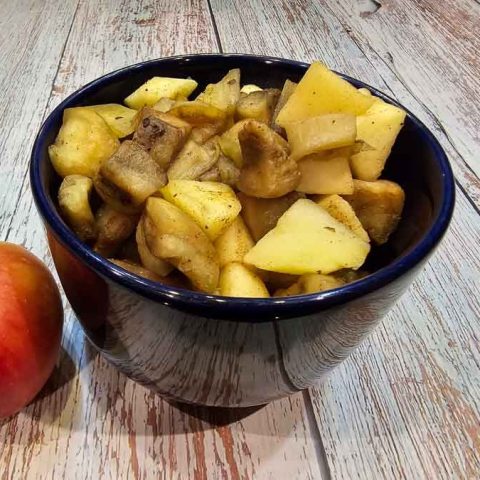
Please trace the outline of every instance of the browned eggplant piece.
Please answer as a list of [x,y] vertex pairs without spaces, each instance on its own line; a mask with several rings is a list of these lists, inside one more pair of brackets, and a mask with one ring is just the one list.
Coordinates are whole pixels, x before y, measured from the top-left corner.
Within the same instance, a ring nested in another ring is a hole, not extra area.
[[241,214],[253,238],[256,242],[272,229],[276,226],[278,220],[288,208],[300,198],[305,196],[297,192],[292,192],[282,197],[271,199],[264,199],[251,197],[239,192],[237,196],[241,203],[242,207]]
[[163,168],[166,168],[183,146],[191,130],[190,124],[170,114],[164,113],[149,107],[144,107],[139,113],[136,122],[136,129],[133,138],[133,140],[150,152],[151,157]]
[[363,227],[367,232],[372,241],[380,245],[386,243],[390,235],[396,228],[400,220],[404,204],[405,194],[403,190],[397,183],[386,180],[378,180],[371,182],[359,180],[354,180],[354,191],[352,195],[343,195],[343,198],[349,202],[355,212]]
[[275,198],[280,197],[294,190],[300,182],[300,172],[296,163],[289,155],[289,148],[287,142],[280,136],[263,123],[253,120],[246,122],[238,135],[244,163],[241,170],[237,189],[248,195],[261,198]]
[[147,198],[160,188],[166,184],[166,175],[163,170],[143,148],[133,141],[127,140],[122,143],[116,153],[103,163],[94,180],[95,189],[101,198],[108,204],[119,211],[128,214],[132,214],[138,212]]
[[120,247],[132,234],[135,230],[139,217],[138,215],[130,215],[120,212],[104,202],[97,211],[95,216],[95,220],[97,232],[97,238],[94,246],[94,250],[104,256],[109,257],[115,255]]

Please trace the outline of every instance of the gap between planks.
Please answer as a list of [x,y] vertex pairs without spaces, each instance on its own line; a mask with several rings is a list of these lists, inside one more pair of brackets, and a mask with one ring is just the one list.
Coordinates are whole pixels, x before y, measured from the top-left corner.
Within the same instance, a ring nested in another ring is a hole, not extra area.
[[[41,126],[44,122],[49,110],[50,103],[54,89],[55,83],[57,79],[67,43],[71,33],[76,17],[81,0],[77,0],[73,16],[60,53],[57,67],[52,79],[50,90],[40,122]],[[8,241],[9,239],[13,223],[19,207],[22,204],[18,201],[24,189],[25,183],[29,176],[29,170],[28,167],[25,171],[18,193],[14,210],[10,218],[9,224],[6,231],[5,240]]]
[[[402,76],[395,67],[393,58],[391,54],[388,55],[390,60],[390,66],[383,57],[369,44],[370,49],[375,55],[384,65],[397,79],[408,92],[423,108],[437,128],[443,133],[445,139],[463,163],[465,168],[471,175],[477,179],[480,187],[480,179],[463,156],[455,145],[451,137],[442,124],[439,119],[428,106],[416,96]],[[338,22],[342,27],[344,31],[349,37],[373,68],[377,70],[362,46],[358,41],[350,28],[346,26],[335,12],[328,5],[327,7],[331,14]],[[469,194],[461,182],[456,177],[455,182],[457,186],[465,196],[466,200],[469,202],[476,212],[480,215],[480,208],[475,201]],[[378,72],[392,97],[396,94],[388,87],[388,82],[383,78],[382,74]],[[369,14],[375,14],[378,9],[373,12]],[[480,0],[476,0],[480,5]]]
[[[50,91],[42,116],[41,124],[43,122],[51,106],[55,91],[55,86],[57,82],[64,57],[66,47],[70,39],[73,27],[77,18],[77,14],[82,1],[77,1],[72,19],[61,52],[58,64],[51,84]],[[320,432],[314,418],[314,414],[311,399],[308,392],[304,392],[302,397],[308,399],[308,402],[304,401],[304,406],[309,423],[312,429],[313,436],[317,442],[320,438]],[[11,218],[7,231],[7,237],[10,237],[13,220],[19,209],[20,202],[18,200],[22,195],[24,188],[27,188],[26,181],[29,175],[25,172],[17,198],[16,207]],[[216,34],[217,46],[221,52],[222,48],[219,39],[217,27],[213,16],[211,10],[210,2],[208,2],[209,9],[211,16],[211,20]],[[319,459],[325,459],[322,445],[315,445],[316,453]],[[318,465],[323,472],[328,472],[328,464]],[[330,478],[328,474],[325,478]]]
[[208,8],[216,40],[218,49],[220,53],[223,53],[223,48],[219,33],[218,28],[211,4],[211,0],[207,0]]
[[[307,420],[314,439],[314,448],[322,480],[331,480],[331,474],[320,430],[317,422],[315,418],[315,414],[313,406],[313,401],[309,390],[305,390],[301,392],[302,394]],[[219,52],[223,53],[224,51],[215,16],[211,4],[211,0],[207,0],[209,12],[215,35]]]

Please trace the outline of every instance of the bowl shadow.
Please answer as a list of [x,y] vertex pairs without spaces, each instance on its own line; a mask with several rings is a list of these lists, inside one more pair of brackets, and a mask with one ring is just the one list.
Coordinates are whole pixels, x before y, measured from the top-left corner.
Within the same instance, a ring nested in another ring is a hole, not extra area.
[[212,407],[193,405],[178,402],[171,400],[165,400],[171,407],[186,415],[195,418],[201,422],[195,422],[195,424],[198,428],[191,429],[189,433],[194,433],[197,431],[203,431],[211,428],[227,426],[244,419],[264,408],[267,405],[263,405],[240,408],[232,408]]

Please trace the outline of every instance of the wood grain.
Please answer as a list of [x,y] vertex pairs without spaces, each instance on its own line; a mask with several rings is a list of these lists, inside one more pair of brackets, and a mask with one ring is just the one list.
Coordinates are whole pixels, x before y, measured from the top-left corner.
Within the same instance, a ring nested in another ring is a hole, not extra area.
[[[444,95],[434,98],[413,87],[416,79],[405,78],[389,66],[376,50],[384,43],[389,46],[393,63],[397,65],[395,51],[402,48],[397,35],[405,35],[398,26],[396,34],[385,31],[382,38],[375,39],[375,16],[392,4],[406,16],[399,2],[382,2],[378,12],[352,19],[353,1],[348,16],[342,2],[282,2],[282,8],[271,9],[267,1],[229,2],[214,0],[212,6],[224,51],[245,51],[310,60],[321,58],[334,68],[360,78],[390,93],[420,116],[440,139],[450,156],[459,180],[472,199],[459,192],[456,211],[451,229],[438,251],[416,282],[369,340],[322,386],[310,391],[332,478],[475,478],[480,470],[480,381],[478,280],[480,276],[480,264],[475,245],[480,245],[480,220],[474,205],[478,205],[478,179],[466,162],[473,164],[475,158],[467,148],[461,152],[456,142],[460,116]],[[424,48],[422,62],[436,63],[438,55]],[[420,62],[420,57],[412,51],[403,68],[413,70],[411,61]],[[371,36],[367,38],[363,18],[369,17]],[[472,147],[476,141],[471,134],[465,142]],[[430,28],[428,42],[436,37]],[[466,103],[473,94],[464,91]],[[234,28],[240,17],[242,29]],[[445,126],[439,125],[437,113]],[[415,21],[426,22],[417,15]]]
[[[6,238],[12,226],[12,221],[18,206],[18,199],[22,190],[28,189],[28,184],[24,186],[26,175],[26,169],[35,133],[40,126],[50,95],[67,35],[72,22],[77,4],[77,0],[67,0],[56,5],[52,2],[40,2],[33,0],[24,0],[16,2],[1,2],[0,32],[0,113],[2,132],[0,139],[1,170],[0,175],[0,238]],[[26,217],[21,217],[24,222]]]
[[0,479],[80,479],[200,479],[223,478],[231,479],[280,478],[285,471],[290,478],[319,479],[320,475],[315,452],[316,438],[305,412],[303,397],[299,394],[256,411],[214,412],[198,408],[181,411],[119,373],[96,354],[86,341],[77,323],[69,321],[66,329],[62,362],[46,389],[42,400],[38,400],[0,429],[0,441],[4,447],[0,454]]
[[[321,477],[318,446],[318,432],[312,409],[306,410],[302,393],[256,411],[215,412],[199,409],[184,411],[172,406],[122,375],[92,350],[69,309],[67,309],[62,355],[55,373],[39,399],[17,416],[0,426],[0,479],[109,479],[128,478],[141,479],[280,478],[317,479]],[[35,95],[46,94],[36,123],[21,129],[4,154],[19,159],[12,167],[16,176],[4,194],[11,201],[2,208],[4,216],[0,224],[3,239],[24,244],[52,266],[41,225],[32,202],[26,175],[29,148],[45,110],[49,111],[68,94],[87,82],[107,72],[132,63],[167,55],[218,50],[206,2],[194,0],[190,2],[161,1],[87,1],[81,0],[55,77],[59,56],[44,60],[52,74],[46,83],[36,85]],[[16,22],[33,22],[29,8],[20,8]],[[41,66],[29,57],[24,59],[23,68],[39,70]],[[61,19],[50,11],[51,23]],[[68,31],[68,24],[60,46],[60,53]],[[14,123],[1,123],[2,131]],[[15,83],[15,71],[8,81]]]
[[444,242],[417,280],[382,324],[348,361],[332,375],[325,384],[312,392],[319,426],[333,478],[360,478],[475,479],[480,471],[480,357],[478,280],[480,276],[480,260],[477,255],[459,255],[452,252],[466,252],[480,243],[480,226],[477,214],[461,195],[455,216]]
[[170,405],[120,374],[90,348],[68,308],[62,354],[58,367],[39,399],[13,419],[0,425],[0,479],[87,478],[233,478],[475,478],[480,468],[479,304],[478,297],[479,260],[474,247],[480,243],[478,208],[480,192],[475,152],[478,147],[478,69],[476,28],[480,7],[472,0],[460,0],[446,8],[433,0],[337,2],[211,0],[215,26],[212,22],[207,1],[90,1],[42,2],[3,2],[0,23],[0,107],[0,151],[2,155],[0,237],[24,244],[51,264],[42,228],[34,209],[25,173],[32,141],[44,115],[79,86],[108,71],[149,58],[186,52],[241,51],[310,60],[321,57],[332,67],[362,79],[390,93],[420,116],[441,140],[454,165],[459,184],[469,197],[460,192],[452,228],[436,255],[414,285],[368,341],[319,388],[255,411],[231,412],[191,409],[187,412]]
[[480,175],[480,160],[477,153],[480,142],[479,124],[480,120],[480,104],[477,99],[480,88],[480,63],[478,55],[480,48],[480,37],[477,30],[480,23],[480,4],[470,0],[454,1],[447,9],[443,3],[435,0],[409,0],[402,2],[391,0],[381,0],[381,7],[373,15],[363,11],[362,4],[354,0],[349,0],[335,4],[323,0],[324,7],[329,7],[341,24],[350,29],[349,34],[356,43],[362,45],[368,44],[378,58],[401,82],[420,103],[436,128],[441,130],[444,143],[449,145],[450,155],[465,162],[471,170],[456,171],[478,206],[480,201],[480,193],[478,179]]
[[[333,2],[324,0],[317,2],[306,0],[278,2],[278,8],[273,8],[268,0],[233,1],[211,0],[221,41],[225,51],[257,53],[309,61],[320,59],[326,62],[330,67],[360,79],[391,95],[416,114],[433,132],[443,145],[452,163],[456,177],[476,206],[480,207],[480,181],[474,170],[478,170],[478,127],[480,116],[474,92],[479,90],[480,73],[470,68],[468,82],[455,82],[455,62],[463,62],[449,48],[450,55],[442,55],[442,62],[452,62],[449,66],[450,77],[446,79],[435,70],[439,62],[438,48],[415,50],[416,45],[421,42],[436,43],[437,36],[428,22],[419,15],[411,16],[407,14],[408,8],[401,2],[390,2],[399,12],[397,17],[389,20],[389,29],[376,21],[377,16],[389,14],[393,7],[380,8],[377,13],[362,17],[358,13],[354,16],[352,12],[359,12],[357,2]],[[412,34],[410,24],[413,20],[418,23],[417,31],[428,32],[428,36],[416,35],[416,43],[411,40]],[[469,110],[468,115],[460,112],[453,99],[460,95]],[[471,16],[474,22],[480,22],[478,8],[472,8]],[[413,42],[407,55],[402,50],[404,42]],[[465,116],[469,117],[472,127],[465,134]],[[477,37],[470,48],[476,50],[478,41]],[[358,2],[361,6],[369,2]],[[402,30],[405,22],[406,31]],[[436,115],[441,115],[441,122]],[[456,88],[455,97],[452,92]]]

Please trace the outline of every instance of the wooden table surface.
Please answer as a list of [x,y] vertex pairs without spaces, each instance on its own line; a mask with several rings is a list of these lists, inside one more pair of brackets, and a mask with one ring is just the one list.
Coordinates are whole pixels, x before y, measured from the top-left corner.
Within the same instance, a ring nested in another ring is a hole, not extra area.
[[448,153],[457,178],[457,204],[451,227],[441,246],[404,297],[371,336],[323,385],[253,411],[213,413],[202,409],[179,409],[126,378],[93,351],[67,306],[62,354],[53,376],[38,399],[17,416],[0,424],[0,479],[9,479],[346,479],[480,479],[480,301],[480,100],[480,3],[476,0],[316,0],[277,1],[265,0],[0,0],[0,238],[25,245],[51,265],[43,230],[32,201],[26,169],[34,137],[44,118],[63,98],[87,82],[107,72],[139,61],[176,54],[207,52],[250,52],[310,61],[321,59],[333,68],[359,78],[399,99],[431,128]]

